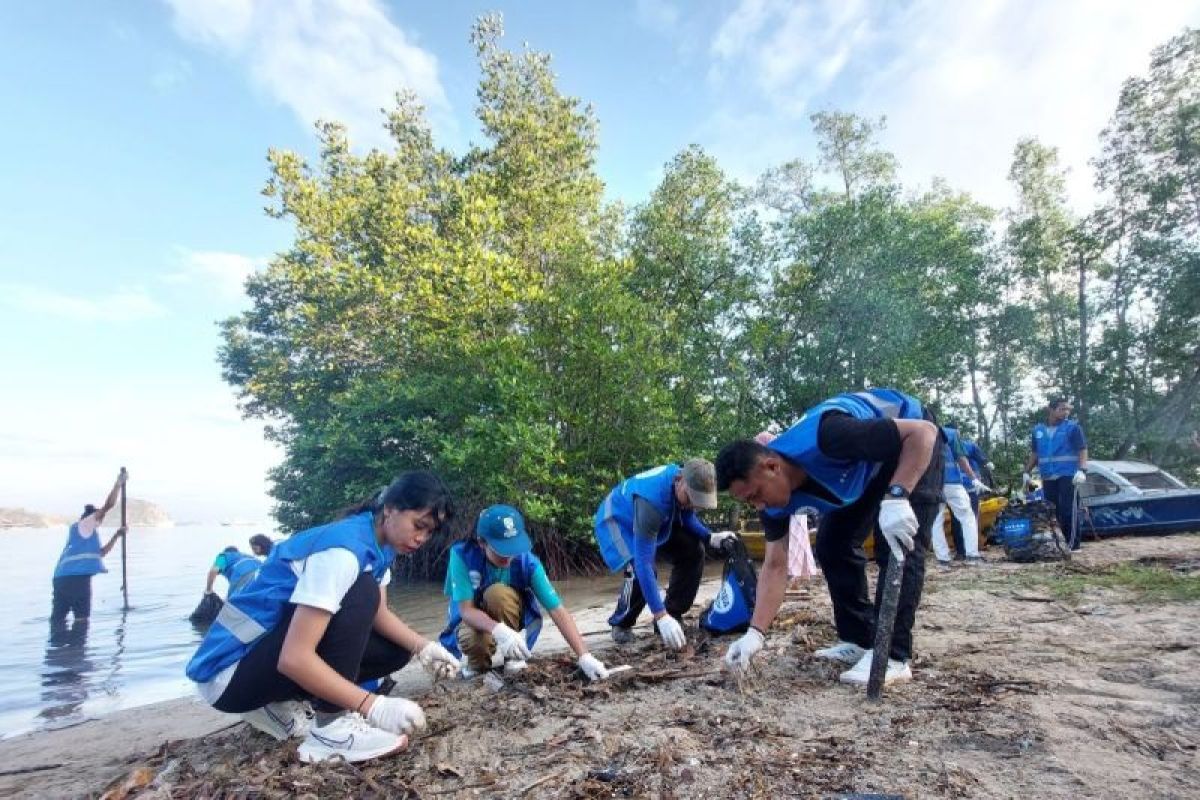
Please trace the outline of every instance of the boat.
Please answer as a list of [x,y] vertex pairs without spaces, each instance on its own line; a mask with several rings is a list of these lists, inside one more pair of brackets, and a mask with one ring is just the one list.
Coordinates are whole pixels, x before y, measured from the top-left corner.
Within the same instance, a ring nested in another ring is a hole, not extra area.
[[[1008,503],[1007,497],[994,495],[983,498],[980,503],[979,528],[979,544],[981,549],[986,547],[986,542],[999,514]],[[761,561],[765,555],[765,539],[757,514],[745,523],[739,533],[751,558]],[[944,529],[948,541],[952,541],[950,520],[952,515],[947,508],[944,518]],[[868,536],[864,549],[869,558],[873,557],[874,537]],[[810,540],[815,544],[816,525],[810,523]]]
[[1086,469],[1087,481],[1080,487],[1080,500],[1083,510],[1080,521],[1085,537],[1092,535],[1102,536],[1132,534],[1166,534],[1200,530],[1200,489],[1187,486],[1184,482],[1155,465],[1137,461],[1112,461],[1090,460]]

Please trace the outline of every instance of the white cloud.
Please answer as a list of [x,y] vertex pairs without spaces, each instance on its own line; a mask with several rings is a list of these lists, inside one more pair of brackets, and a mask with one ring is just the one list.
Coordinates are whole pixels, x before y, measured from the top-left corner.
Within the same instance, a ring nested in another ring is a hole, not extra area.
[[0,302],[12,309],[26,313],[58,316],[80,321],[94,321],[125,322],[162,316],[166,310],[143,289],[139,287],[123,288],[106,294],[88,295],[69,295],[30,284],[0,283]]
[[822,0],[818,2],[790,3],[779,0],[742,0],[738,7],[724,20],[713,39],[710,50],[716,61],[710,75],[718,84],[726,80],[728,74],[746,72],[762,93],[780,110],[792,115],[803,113],[814,96],[827,88],[839,77],[855,49],[863,40],[868,30],[865,0]]
[[[787,4],[777,0],[744,0],[716,31],[710,46],[717,92],[730,75],[744,75],[757,90],[758,105],[750,106],[761,117],[764,102],[773,126],[806,135],[807,121],[798,117],[816,108],[833,107],[889,120],[885,143],[899,158],[907,183],[925,183],[936,175],[996,206],[1012,202],[1006,178],[1015,142],[1030,134],[1060,149],[1062,161],[1070,170],[1069,191],[1076,206],[1085,210],[1095,199],[1088,160],[1099,152],[1098,135],[1113,111],[1123,79],[1147,71],[1150,50],[1200,19],[1200,5],[1179,0],[1134,5],[1123,0],[982,0],[965,3],[919,0],[904,7],[882,2]],[[731,117],[746,111],[749,101],[735,90],[713,116]],[[758,141],[758,130],[748,126],[743,141]],[[795,150],[785,157],[812,156],[812,152]]]
[[194,283],[212,287],[222,296],[230,299],[239,298],[243,295],[245,281],[252,273],[266,265],[268,259],[261,257],[253,257],[236,253],[216,251],[197,251],[179,248],[182,265],[181,270],[166,276],[165,280],[172,283]]
[[392,107],[395,93],[406,88],[421,98],[438,124],[452,128],[446,95],[439,79],[437,58],[413,42],[409,34],[393,23],[380,0],[165,0],[173,9],[176,30],[187,39],[216,49],[245,64],[254,82],[275,99],[289,107],[305,127],[319,118],[344,122],[357,143],[382,147],[387,141],[380,109]]

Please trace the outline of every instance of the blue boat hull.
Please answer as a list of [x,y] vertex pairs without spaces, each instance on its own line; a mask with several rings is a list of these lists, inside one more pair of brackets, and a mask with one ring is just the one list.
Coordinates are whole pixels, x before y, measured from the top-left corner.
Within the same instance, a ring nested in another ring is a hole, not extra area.
[[1183,490],[1150,497],[1109,501],[1097,500],[1087,503],[1081,522],[1085,536],[1095,533],[1102,536],[1130,534],[1167,534],[1193,531],[1200,532],[1200,491]]

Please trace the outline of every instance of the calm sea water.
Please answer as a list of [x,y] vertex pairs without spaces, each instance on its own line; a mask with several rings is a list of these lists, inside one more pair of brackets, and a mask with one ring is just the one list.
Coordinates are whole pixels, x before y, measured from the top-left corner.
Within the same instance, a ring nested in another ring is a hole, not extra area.
[[[173,528],[133,528],[126,544],[130,610],[123,610],[119,543],[105,560],[110,572],[93,577],[93,602],[90,624],[52,641],[49,632],[51,575],[66,538],[66,528],[0,530],[5,555],[0,569],[0,738],[31,730],[64,727],[117,710],[193,694],[183,669],[202,636],[187,620],[203,593],[207,572],[216,554],[231,543],[248,552],[248,538],[261,530],[252,527],[188,526]],[[436,635],[444,624],[445,606],[440,584],[393,585],[388,601],[406,622],[425,635]],[[615,598],[619,575],[555,582],[566,604],[575,612],[586,606],[606,605]],[[225,594],[224,578],[217,578],[217,592]],[[113,528],[101,530],[106,542]]]

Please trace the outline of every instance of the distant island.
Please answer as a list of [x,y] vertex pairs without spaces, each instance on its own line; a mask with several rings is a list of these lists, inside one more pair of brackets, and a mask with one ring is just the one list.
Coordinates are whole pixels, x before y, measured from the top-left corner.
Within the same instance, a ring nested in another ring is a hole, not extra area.
[[[78,519],[55,514],[32,511],[22,508],[0,508],[0,528],[25,527],[44,528],[66,526]],[[127,498],[127,520],[130,526],[141,527],[173,527],[174,523],[167,512],[160,507],[148,501],[135,498]],[[104,528],[116,527],[120,522],[120,509],[119,505],[106,514]]]

